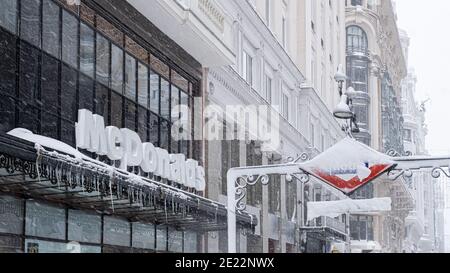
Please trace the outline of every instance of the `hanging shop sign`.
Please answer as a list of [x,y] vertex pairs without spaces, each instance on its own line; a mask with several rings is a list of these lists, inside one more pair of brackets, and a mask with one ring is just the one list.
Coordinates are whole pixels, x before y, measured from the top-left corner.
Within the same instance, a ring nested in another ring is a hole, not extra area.
[[124,128],[122,129],[112,126],[105,127],[104,118],[85,109],[78,110],[78,121],[76,124],[76,147],[103,156],[107,156],[110,160],[122,162],[120,168],[125,169],[128,167],[140,167],[144,173],[152,173],[158,176],[183,185],[190,188],[194,188],[199,191],[205,191],[205,173],[204,169],[196,160],[188,159],[182,154],[170,154],[166,149],[157,148],[151,143],[143,143],[137,133],[131,130]]
[[352,138],[348,137],[343,140],[311,161],[306,163],[301,167],[306,171],[321,180],[346,194],[350,194],[377,178],[391,169],[395,166],[395,162],[389,157],[376,151]]

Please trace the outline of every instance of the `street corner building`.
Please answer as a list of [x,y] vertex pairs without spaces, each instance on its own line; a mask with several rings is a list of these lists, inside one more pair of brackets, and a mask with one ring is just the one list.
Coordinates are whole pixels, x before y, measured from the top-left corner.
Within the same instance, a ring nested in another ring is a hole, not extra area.
[[[226,208],[224,204],[206,198],[204,142],[192,140],[197,130],[202,130],[202,124],[195,124],[195,112],[203,105],[195,103],[196,98],[203,99],[203,74],[199,56],[193,56],[156,26],[132,4],[139,6],[140,1],[118,1],[86,0],[75,6],[63,0],[1,0],[0,5],[0,167],[0,252],[35,253],[63,253],[68,252],[99,253],[204,252],[207,232],[226,230]],[[180,128],[174,125],[183,117],[173,115],[171,110],[176,104],[190,108],[184,134],[192,137],[176,140],[170,136],[180,133]],[[239,228],[252,230],[258,221],[253,215],[242,213],[237,216]],[[156,9],[162,9],[160,1],[151,1]]]

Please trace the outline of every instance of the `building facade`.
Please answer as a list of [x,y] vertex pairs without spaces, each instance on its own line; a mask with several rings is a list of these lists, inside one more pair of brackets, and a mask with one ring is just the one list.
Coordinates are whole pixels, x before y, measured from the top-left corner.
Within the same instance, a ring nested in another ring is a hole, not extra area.
[[[346,5],[346,26],[347,86],[354,88],[355,92],[351,95],[360,131],[354,136],[362,142],[377,150],[385,153],[392,149],[403,154],[403,143],[402,139],[403,121],[400,104],[401,100],[401,81],[406,75],[406,61],[402,50],[402,46],[396,21],[397,17],[393,1],[354,1],[347,0]],[[361,199],[368,199],[376,197],[390,197],[396,205],[391,212],[378,215],[352,215],[350,225],[352,236],[352,251],[359,252],[371,252],[375,251],[397,252],[401,251],[402,246],[405,212],[403,211],[411,200],[411,196],[403,181],[394,183],[379,179],[373,183],[356,192],[352,198]]]
[[[182,132],[189,136],[202,131],[202,124],[193,125],[195,112],[201,110],[201,103],[195,105],[194,98],[202,99],[203,65],[154,24],[145,14],[145,9],[139,11],[126,1],[81,1],[81,5],[71,5],[69,1],[37,0],[9,0],[0,2],[0,92],[2,96],[0,126],[0,208],[0,251],[9,252],[204,252],[204,234],[211,230],[226,229],[226,207],[222,204],[205,198],[205,189],[183,185],[173,172],[166,177],[168,168],[180,170],[175,164],[189,158],[191,163],[204,165],[205,161],[202,142],[187,138],[176,139],[172,136]],[[119,160],[110,154],[100,153],[97,145],[88,150],[79,147],[81,137],[75,133],[82,122],[80,109],[93,114],[98,128],[103,121],[115,135],[113,149],[121,141],[129,141],[119,132],[125,132],[134,138],[123,145],[123,149],[131,149],[129,145],[145,142],[149,152],[158,152],[158,166],[164,167],[164,177],[150,166],[132,162],[138,154],[128,154],[128,164],[119,167]],[[170,110],[177,105],[191,107],[186,124],[181,130],[175,125],[183,116]],[[237,220],[252,229],[252,216],[243,213]],[[201,167],[188,174],[194,177],[203,177]]]
[[[269,109],[279,123],[274,129],[279,131],[278,142],[271,149],[265,149],[262,142],[237,139],[208,140],[208,165],[209,197],[213,199],[226,200],[226,174],[229,168],[240,166],[255,166],[281,163],[297,158],[304,153],[314,156],[336,143],[343,136],[339,126],[334,119],[323,98],[313,88],[304,88],[309,79],[304,73],[309,66],[300,65],[300,53],[299,42],[305,39],[299,32],[311,29],[309,24],[299,23],[299,11],[304,11],[304,3],[300,1],[229,1],[220,3],[226,13],[234,18],[232,42],[235,59],[229,66],[214,67],[208,68],[207,85],[207,105],[223,109],[229,106],[262,106]],[[241,234],[238,239],[241,252],[287,253],[292,252],[325,252],[331,248],[331,233],[345,242],[347,231],[343,216],[338,219],[321,219],[313,223],[305,223],[306,201],[333,200],[341,198],[334,190],[325,188],[317,181],[307,187],[299,182],[287,182],[285,178],[273,176],[268,186],[257,185],[247,191],[247,210],[258,217],[258,225],[254,234]],[[226,233],[211,234],[208,238],[211,252],[226,252]],[[218,135],[227,136],[237,120],[231,119],[231,123],[224,118],[219,121],[226,124]],[[306,225],[313,228],[313,232],[306,234],[303,229]]]

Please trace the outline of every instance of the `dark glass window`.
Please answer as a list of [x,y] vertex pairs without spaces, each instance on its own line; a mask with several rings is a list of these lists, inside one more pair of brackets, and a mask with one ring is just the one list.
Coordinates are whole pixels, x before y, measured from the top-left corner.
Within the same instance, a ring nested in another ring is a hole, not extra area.
[[183,251],[183,232],[181,231],[179,231],[174,228],[170,227],[168,231],[168,251],[174,253],[182,253]]
[[90,78],[89,77],[82,74],[80,74],[79,77],[79,104],[78,108],[81,109],[86,109],[92,111],[94,110],[93,103],[94,98],[93,95],[94,81]]
[[17,0],[4,0],[0,1],[0,25],[13,33],[16,33],[16,24],[17,4]]
[[357,91],[368,92],[368,76],[369,74],[368,61],[365,57],[353,56],[347,56],[347,61],[348,85],[353,87]]
[[150,137],[149,141],[156,146],[159,146],[159,117],[153,113],[151,111],[150,113],[150,121],[149,123]]
[[131,56],[128,54],[126,54],[125,61],[125,96],[130,99],[134,101],[136,100],[136,59]]
[[39,59],[40,51],[26,44],[22,44],[20,51],[20,71],[19,78],[20,76],[19,97],[20,101],[18,105],[19,111],[19,126],[30,130],[33,132],[38,133],[39,118],[39,114],[36,107],[39,96]]
[[121,94],[122,94],[123,90],[123,57],[124,55],[123,50],[118,47],[114,45],[112,45],[111,52],[112,56],[111,57],[111,83],[112,89]]
[[16,66],[17,68],[16,59],[16,41],[15,37],[11,34],[4,31],[0,31],[0,94],[6,94],[12,96],[16,96]]
[[122,128],[122,96],[114,92],[111,92],[111,112],[110,110],[111,116],[111,125],[120,128]]
[[362,6],[362,0],[351,0],[351,5],[354,6]]
[[97,34],[97,42],[96,47],[97,45],[96,54],[96,79],[101,83],[107,86],[109,86],[109,78],[110,56],[110,42],[105,38],[99,34]]
[[156,250],[159,251],[167,251],[167,241],[168,237],[167,230],[167,226],[160,226],[162,225],[156,227],[158,228],[156,229],[157,233],[157,239]]
[[84,23],[81,23],[80,34],[80,71],[91,77],[94,77],[94,31]]
[[133,230],[132,237],[132,246],[136,248],[147,249],[154,249],[155,247],[155,226],[151,224],[135,223],[132,224]]
[[136,131],[136,104],[132,101],[128,99],[125,99],[125,127],[131,130]]
[[179,111],[180,113],[180,106],[179,108],[180,102],[180,90],[176,87],[173,85],[172,84],[171,93],[171,110],[170,108],[171,114],[171,120],[172,122],[176,122],[180,117]]
[[161,120],[160,131],[160,148],[167,149],[165,150],[169,150],[169,141],[170,127],[169,122],[165,120]]
[[42,54],[42,59],[41,92],[42,102],[45,107],[42,107],[42,115],[41,119],[42,129],[42,134],[51,138],[58,139],[58,130],[55,129],[58,128],[58,119],[59,104],[58,87],[59,61],[48,55]]
[[63,118],[69,121],[75,121],[77,112],[76,98],[77,78],[77,71],[65,65],[62,65],[61,78],[61,114]]
[[169,81],[168,83],[165,79],[161,78],[161,88],[160,92],[161,92],[160,96],[161,102],[160,111],[160,115],[164,118],[168,120],[170,119],[170,90]]
[[43,50],[55,57],[59,58],[60,54],[60,20],[59,13],[60,15],[60,10],[59,6],[55,4],[52,0],[43,0],[43,23],[42,21],[43,27]]
[[109,93],[109,89],[100,84],[97,84],[96,91],[96,101],[95,99],[96,107],[96,113],[104,117],[105,119],[105,124],[110,124],[108,123],[109,109],[108,111],[109,101],[108,95]]
[[20,26],[21,36],[24,40],[40,48],[41,43],[40,30],[40,0],[22,0],[21,5],[21,22]]
[[67,11],[63,11],[63,18],[62,41],[62,60],[71,66],[75,68],[77,67],[78,59],[78,20]]
[[147,115],[148,110],[146,108],[139,106],[138,109],[138,130],[139,136],[140,136],[142,141],[148,141],[148,113]]
[[138,67],[138,103],[144,107],[148,108],[149,106],[149,93],[148,86],[149,88],[148,81],[148,67],[143,64],[139,62]]
[[160,91],[160,79],[159,75],[151,71],[150,74],[150,108],[154,113],[158,113],[159,115]]
[[270,182],[268,186],[269,188],[269,213],[276,214],[278,214],[281,210],[281,179],[279,175],[274,175],[270,177],[271,184]]
[[4,97],[4,98],[0,100],[0,133],[3,133],[8,132],[13,129],[14,129],[15,117],[15,102],[13,98],[11,97]]

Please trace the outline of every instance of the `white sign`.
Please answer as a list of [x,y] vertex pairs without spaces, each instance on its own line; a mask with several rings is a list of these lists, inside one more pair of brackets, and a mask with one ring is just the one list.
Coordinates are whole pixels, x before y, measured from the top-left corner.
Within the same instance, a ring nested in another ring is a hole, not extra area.
[[78,111],[78,123],[76,123],[76,144],[77,148],[84,149],[90,152],[106,156],[110,159],[115,161],[120,160],[122,169],[139,166],[145,173],[152,173],[158,176],[183,185],[190,188],[194,188],[198,191],[204,191],[206,186],[205,181],[205,172],[203,167],[199,166],[198,162],[192,159],[186,159],[185,155],[181,154],[169,154],[167,150],[157,148],[151,143],[143,143],[137,133],[131,130],[124,128],[122,129],[112,126],[105,127],[104,117],[94,114],[90,110],[83,109]]

